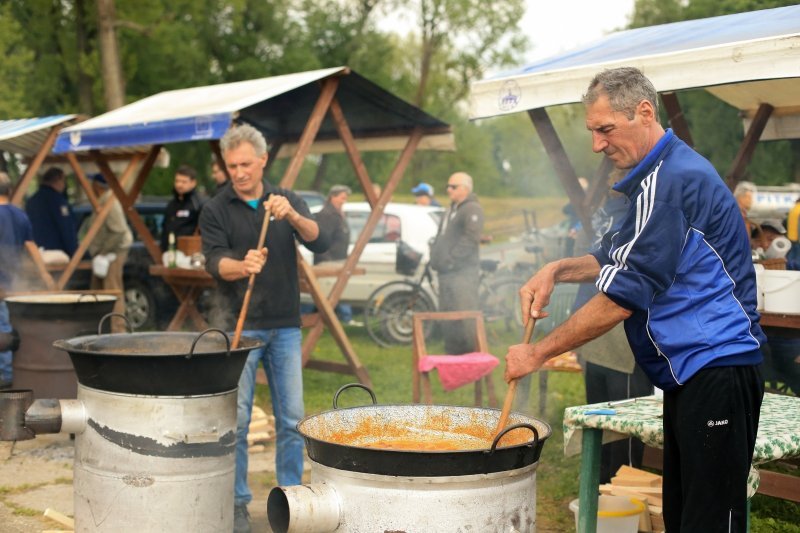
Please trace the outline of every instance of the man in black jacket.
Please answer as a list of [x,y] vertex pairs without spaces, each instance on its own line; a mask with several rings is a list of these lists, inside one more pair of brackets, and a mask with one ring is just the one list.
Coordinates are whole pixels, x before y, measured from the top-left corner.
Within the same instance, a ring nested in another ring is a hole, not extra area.
[[57,167],[51,167],[41,176],[39,189],[26,203],[25,209],[33,227],[33,235],[37,246],[50,250],[63,250],[68,256],[72,256],[78,247],[77,231],[75,219],[70,205],[65,194],[66,186],[66,177],[63,171]]
[[[475,310],[479,309],[478,295],[479,273],[479,246],[483,225],[483,212],[477,197],[473,192],[473,179],[465,172],[456,172],[448,178],[447,193],[452,203],[444,215],[435,241],[431,249],[431,266],[438,274],[440,311]],[[445,351],[451,355],[467,353],[475,351],[475,329],[472,321],[460,321],[445,329]]]
[[[314,253],[314,265],[326,261],[340,261],[346,259],[350,242],[350,228],[343,212],[343,208],[351,193],[350,187],[343,185],[333,185],[330,190],[325,204],[315,217],[319,225],[327,231],[330,239],[330,247],[323,253]],[[343,324],[354,326],[364,326],[360,322],[353,320],[353,313],[351,305],[339,302],[335,309],[337,315]]]
[[197,183],[195,169],[188,165],[181,165],[175,172],[173,198],[166,207],[161,236],[161,250],[166,252],[169,242],[169,234],[173,233],[176,237],[193,235],[197,227],[201,210],[204,203],[196,189]]
[[[315,253],[328,249],[327,233],[321,233],[305,202],[292,191],[272,186],[263,176],[268,157],[265,137],[252,126],[242,125],[230,129],[219,142],[231,182],[207,203],[199,217],[207,269],[219,282],[216,311],[211,317],[212,325],[232,330],[252,273],[257,275],[242,335],[261,339],[266,345],[250,352],[239,381],[238,390],[234,532],[250,532],[247,504],[253,499],[247,484],[248,449],[247,436],[253,404],[256,371],[259,361],[263,364],[268,380],[276,426],[276,471],[278,485],[300,485],[303,468],[303,439],[294,426],[304,416],[298,276],[295,238]],[[264,248],[256,249],[266,209],[271,215]]]

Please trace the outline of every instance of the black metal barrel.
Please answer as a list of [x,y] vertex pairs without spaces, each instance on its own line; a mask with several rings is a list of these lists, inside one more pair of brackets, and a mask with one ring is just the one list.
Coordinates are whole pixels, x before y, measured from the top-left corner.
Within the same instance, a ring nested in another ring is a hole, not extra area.
[[17,389],[32,389],[36,398],[54,398],[71,399],[77,396],[77,378],[69,357],[64,351],[53,348],[53,342],[59,339],[69,338],[96,331],[98,323],[103,316],[111,312],[117,299],[115,295],[101,294],[90,291],[63,293],[42,293],[7,297],[5,301],[8,307],[11,321],[20,336],[20,346],[13,356],[13,387]]

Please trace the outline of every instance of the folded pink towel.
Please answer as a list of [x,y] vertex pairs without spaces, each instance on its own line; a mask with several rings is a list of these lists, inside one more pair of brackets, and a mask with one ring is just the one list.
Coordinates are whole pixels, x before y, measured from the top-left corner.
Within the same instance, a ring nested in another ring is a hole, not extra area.
[[435,368],[438,370],[440,380],[444,389],[450,391],[466,384],[474,382],[489,374],[499,364],[499,360],[493,355],[486,353],[475,352],[461,355],[429,355],[420,358],[418,366],[420,372],[428,372]]

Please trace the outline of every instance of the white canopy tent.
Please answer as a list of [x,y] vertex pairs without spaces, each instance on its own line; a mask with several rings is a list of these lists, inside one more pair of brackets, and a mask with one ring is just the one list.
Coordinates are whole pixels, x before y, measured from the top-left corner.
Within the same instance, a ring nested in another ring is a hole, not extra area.
[[483,118],[556,105],[580,102],[582,93],[594,75],[604,69],[632,65],[643,71],[660,92],[672,92],[687,89],[704,88],[752,118],[761,103],[769,103],[775,108],[766,131],[773,131],[766,139],[788,134],[791,129],[781,123],[793,115],[794,130],[798,130],[797,115],[800,111],[800,5],[674,23],[617,32],[585,46],[473,84],[471,94],[471,118]]
[[692,145],[691,136],[675,92],[690,89],[704,89],[740,111],[746,132],[744,140],[726,178],[731,186],[741,178],[759,139],[765,140],[800,137],[800,5],[673,23],[617,32],[584,46],[472,84],[470,99],[470,118],[477,119],[527,111],[586,230],[591,230],[590,213],[604,192],[604,178],[610,168],[608,160],[602,164],[587,195],[578,184],[577,178],[545,110],[549,106],[578,103],[593,76],[604,69],[631,66],[641,69],[660,92],[671,125],[678,135]]

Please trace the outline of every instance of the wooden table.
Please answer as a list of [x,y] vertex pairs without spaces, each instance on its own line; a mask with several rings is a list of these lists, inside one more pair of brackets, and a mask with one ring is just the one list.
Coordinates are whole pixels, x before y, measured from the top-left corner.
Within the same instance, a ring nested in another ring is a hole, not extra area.
[[800,314],[787,314],[760,312],[761,318],[760,323],[768,337],[771,334],[786,337],[800,337]]
[[180,304],[166,331],[180,331],[187,318],[191,318],[198,330],[204,330],[208,328],[208,324],[197,309],[197,301],[203,290],[207,288],[212,288],[216,286],[216,279],[203,269],[172,268],[161,265],[151,265],[149,269],[150,275],[162,277],[166,283],[170,284],[176,288],[176,293]]
[[[148,272],[154,276],[162,277],[166,283],[174,285],[180,304],[166,331],[180,331],[188,317],[191,318],[198,331],[209,328],[208,324],[197,309],[198,300],[204,289],[216,287],[217,283],[213,276],[203,269],[172,268],[161,265],[151,265]],[[315,265],[311,268],[317,277],[327,277],[338,276],[342,269],[342,262],[327,262]],[[355,268],[352,275],[365,274],[365,268]],[[305,286],[304,281],[300,280],[301,290]],[[314,319],[314,323],[318,315],[314,314]]]

